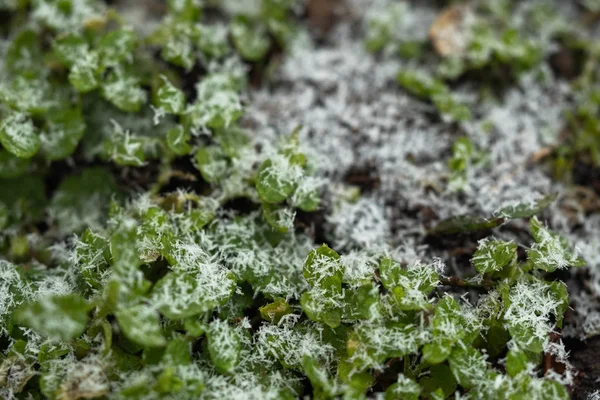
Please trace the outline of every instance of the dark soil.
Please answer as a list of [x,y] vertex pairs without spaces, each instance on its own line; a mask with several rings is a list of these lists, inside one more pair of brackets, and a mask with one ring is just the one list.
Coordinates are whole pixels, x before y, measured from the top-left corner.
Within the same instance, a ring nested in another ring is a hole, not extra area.
[[578,371],[572,395],[574,400],[586,400],[590,392],[596,390],[600,390],[600,336],[590,338],[586,341],[581,341],[573,339],[565,339],[565,344],[570,353],[569,359]]

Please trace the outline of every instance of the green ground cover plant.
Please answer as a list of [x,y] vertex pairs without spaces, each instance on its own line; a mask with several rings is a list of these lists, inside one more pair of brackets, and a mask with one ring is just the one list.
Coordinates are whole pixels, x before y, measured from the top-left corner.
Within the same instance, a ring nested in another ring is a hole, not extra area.
[[[584,376],[571,364],[563,336],[592,338],[600,332],[599,273],[600,226],[590,177],[587,204],[571,196],[581,164],[593,172],[600,162],[597,30],[584,19],[598,17],[593,0],[565,7],[564,14],[545,1],[423,2],[349,0],[332,5],[292,0],[214,1],[178,0],[136,3],[83,0],[0,0],[0,397],[8,399],[386,399],[570,399]],[[571,56],[575,76],[556,72],[551,61],[558,47]],[[338,26],[324,34],[311,17],[316,11],[334,14]]]

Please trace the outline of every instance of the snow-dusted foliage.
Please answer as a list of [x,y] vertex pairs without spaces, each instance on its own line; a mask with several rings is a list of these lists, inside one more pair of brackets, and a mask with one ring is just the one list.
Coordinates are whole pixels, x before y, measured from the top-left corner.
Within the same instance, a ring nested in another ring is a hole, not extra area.
[[[600,333],[600,201],[595,187],[582,185],[578,162],[595,169],[600,161],[597,30],[586,26],[583,9],[595,10],[556,0],[460,2],[443,7],[439,1],[347,0],[341,2],[282,0],[223,1],[197,0],[141,1],[139,5],[89,0],[0,1],[0,15],[8,21],[0,30],[0,398],[107,399],[420,399],[567,399],[579,380],[560,335],[591,337]],[[589,280],[570,273],[571,268],[586,266]],[[320,26],[321,13],[337,23]]]

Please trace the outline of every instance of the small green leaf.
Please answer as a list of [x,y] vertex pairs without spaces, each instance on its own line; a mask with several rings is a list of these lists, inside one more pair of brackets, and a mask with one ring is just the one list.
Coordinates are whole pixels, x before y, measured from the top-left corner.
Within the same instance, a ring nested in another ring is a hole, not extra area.
[[80,109],[74,108],[72,109],[63,109],[49,114],[41,137],[41,151],[48,160],[58,160],[63,159],[71,155],[75,150],[85,131],[86,126]]
[[318,181],[310,178],[312,177],[305,177],[299,184],[294,193],[292,199],[292,203],[303,211],[307,212],[311,212],[316,211],[319,207],[321,200],[320,198],[318,184],[317,186]]
[[487,367],[484,355],[482,354],[476,349],[472,347],[464,347],[459,345],[455,347],[448,359],[450,368],[459,384],[464,388],[469,389],[475,385],[485,380],[485,375],[487,371]]
[[527,365],[529,361],[526,353],[522,350],[515,346],[508,351],[506,358],[506,370],[509,375],[513,377],[517,376],[518,374],[527,369]]
[[42,59],[43,57],[38,33],[32,30],[27,29],[17,34],[9,46],[6,52],[4,62],[8,71],[14,74],[31,75],[39,73],[43,65]]
[[196,167],[199,169],[204,180],[210,183],[214,183],[217,182],[226,170],[228,163],[220,148],[216,146],[207,146],[209,147],[199,148],[195,155]]
[[336,289],[341,290],[341,283],[344,269],[340,261],[340,257],[338,253],[331,249],[325,244],[316,249],[313,249],[308,255],[303,267],[303,274],[308,283],[313,286],[331,287],[333,285]]
[[197,318],[189,318],[184,321],[184,327],[188,334],[195,338],[199,338],[205,333],[207,329],[207,325],[201,320]]
[[84,299],[75,294],[70,294],[66,295],[52,295],[46,296],[34,302],[26,304],[15,312],[14,317],[19,324],[30,327],[35,331],[46,336],[51,340],[64,341],[80,336],[85,330],[88,320],[88,314],[89,306]]
[[457,385],[456,379],[447,365],[442,364],[432,366],[430,371],[430,375],[421,379],[419,382],[426,393],[434,394],[438,394],[436,391],[441,389],[444,398],[452,395],[456,389]]
[[143,139],[137,136],[128,130],[124,129],[116,121],[112,120],[113,128],[113,132],[110,138],[105,141],[104,145],[104,149],[107,155],[118,165],[140,167],[144,165],[146,156],[144,150],[144,143]]
[[270,41],[266,31],[262,25],[252,26],[242,20],[238,19],[231,24],[231,33],[233,42],[236,48],[242,57],[249,61],[257,61],[263,59],[270,47]]
[[60,60],[62,62],[67,66],[71,66],[79,60],[87,55],[89,50],[89,46],[84,37],[76,33],[69,33],[58,36],[53,43],[52,46],[54,52]]
[[6,179],[15,178],[24,175],[30,169],[31,165],[31,161],[32,160],[18,157],[11,153],[5,150],[0,148],[0,179]]
[[505,242],[500,240],[488,239],[484,239],[479,241],[478,247],[471,261],[478,272],[482,274],[497,271],[499,271],[507,265],[514,259],[518,245],[512,242]]
[[537,214],[538,214],[554,202],[558,194],[554,193],[543,197],[537,200],[531,202],[521,203],[504,207],[494,212],[494,215],[500,217],[507,219],[530,218]]
[[579,267],[585,265],[585,261],[570,250],[569,244],[567,240],[543,226],[541,222],[535,217],[530,220],[530,228],[536,242],[527,252],[528,260],[534,268],[540,269],[548,272],[552,272],[558,269],[564,269],[568,267]]
[[448,235],[460,233],[466,233],[490,229],[497,227],[504,223],[504,218],[490,218],[490,219],[479,216],[465,215],[451,217],[440,222],[432,229],[428,232],[433,235]]
[[267,159],[261,166],[258,171],[256,183],[256,188],[260,197],[264,202],[274,204],[280,203],[292,195],[296,185],[294,173],[287,172],[298,168],[285,161],[275,165],[271,159]]
[[187,155],[192,151],[192,147],[189,143],[191,136],[189,132],[184,128],[180,125],[175,126],[167,131],[166,141],[169,148],[174,153],[179,156]]
[[102,96],[118,108],[123,111],[132,113],[140,111],[142,105],[146,103],[147,95],[141,86],[138,78],[119,70],[108,75],[110,76],[102,83]]
[[79,174],[65,177],[60,183],[55,192],[48,212],[52,221],[56,223],[61,233],[66,234],[82,231],[88,227],[95,229],[100,229],[107,218],[109,203],[113,196],[119,196],[119,191],[113,177],[108,171],[100,167],[91,167],[82,170]]
[[334,293],[324,294],[319,291],[313,289],[313,290],[302,293],[300,300],[301,307],[305,313],[311,320],[324,323],[332,328],[336,328],[340,326],[342,317],[342,311],[333,300]]
[[191,228],[194,230],[200,230],[210,223],[215,217],[215,211],[210,207],[203,207],[199,208],[191,209],[187,214],[188,220],[191,224]]
[[146,305],[141,304],[118,310],[115,314],[117,320],[120,327],[128,338],[132,341],[140,345],[148,347],[160,347],[165,345],[166,341],[162,334],[158,313],[152,308]]
[[291,230],[294,226],[295,212],[288,207],[284,207],[276,205],[266,203],[262,203],[262,208],[263,214],[266,220],[273,229],[280,232],[285,233]]
[[439,364],[445,361],[449,357],[452,352],[453,345],[453,341],[447,340],[439,340],[435,342],[427,344],[423,347],[423,359],[430,364]]
[[133,51],[136,44],[136,38],[133,30],[121,29],[107,33],[99,42],[97,48],[101,58],[103,65],[112,66],[120,64],[121,62],[131,60],[133,56]]
[[40,149],[41,141],[38,132],[31,119],[25,114],[17,112],[13,112],[4,118],[0,124],[0,142],[6,150],[18,157],[25,158],[30,158]]
[[70,83],[78,92],[85,93],[89,92],[95,89],[99,86],[99,79],[98,75],[99,63],[99,58],[97,53],[93,52],[89,52],[75,60],[68,77]]
[[161,56],[164,60],[172,64],[182,67],[188,71],[192,69],[196,61],[196,57],[194,45],[188,31],[182,27],[188,25],[184,25],[179,29],[174,28],[169,32],[169,36],[165,39],[162,47]]
[[224,321],[216,320],[210,324],[206,333],[208,340],[208,349],[211,360],[217,369],[224,373],[231,373],[240,361],[241,342],[237,332]]
[[399,373],[397,381],[389,386],[385,391],[385,400],[418,400],[421,392],[421,388],[418,383],[411,379]]
[[315,392],[315,397],[322,396],[322,398],[329,398],[334,396],[337,394],[335,381],[325,369],[321,366],[319,362],[309,355],[304,355],[301,362],[302,364],[302,369],[304,373],[308,378]]
[[286,315],[292,313],[292,309],[285,299],[281,298],[276,298],[275,301],[259,308],[260,314],[263,319],[276,324]]
[[551,295],[553,295],[557,303],[555,317],[556,315],[556,322],[557,327],[562,328],[562,326],[564,315],[568,308],[569,300],[569,296],[568,291],[566,286],[563,282],[555,281],[549,284],[549,291]]
[[162,84],[159,88],[157,94],[157,106],[161,108],[166,112],[172,114],[179,114],[183,112],[185,107],[186,101],[184,93],[178,88],[176,88],[164,75],[161,76]]
[[235,282],[233,280],[223,281],[218,281],[221,286],[229,285],[230,290],[222,292],[221,296],[215,297],[211,288],[200,285],[197,279],[192,274],[170,272],[158,281],[152,291],[152,298],[155,305],[161,313],[168,318],[173,320],[182,319],[198,315],[225,303],[229,298],[233,292]]

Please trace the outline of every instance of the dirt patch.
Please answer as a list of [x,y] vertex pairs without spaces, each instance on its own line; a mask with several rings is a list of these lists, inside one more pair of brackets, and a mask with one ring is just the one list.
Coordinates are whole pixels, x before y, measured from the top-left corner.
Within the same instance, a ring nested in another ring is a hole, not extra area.
[[581,341],[574,339],[565,339],[565,343],[568,350],[570,350],[570,355],[569,359],[578,371],[572,395],[574,400],[586,400],[591,392],[595,390],[600,390],[600,336],[596,336],[585,341]]

